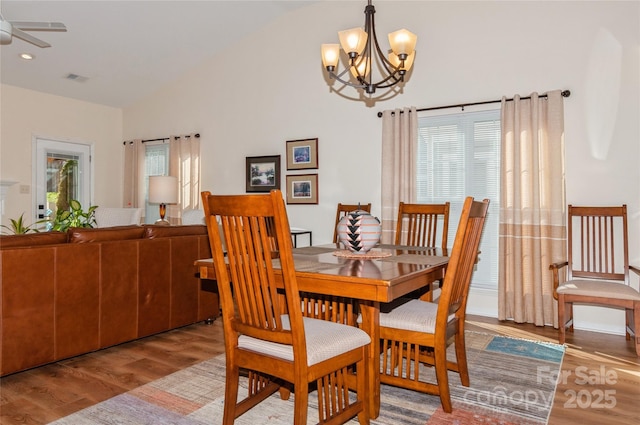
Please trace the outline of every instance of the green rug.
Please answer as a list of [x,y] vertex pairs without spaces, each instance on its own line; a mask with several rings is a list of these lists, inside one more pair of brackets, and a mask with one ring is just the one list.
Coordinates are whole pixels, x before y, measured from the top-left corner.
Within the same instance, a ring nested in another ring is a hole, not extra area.
[[[449,375],[454,413],[443,413],[438,397],[383,385],[381,389],[381,415],[372,424],[406,424],[410,425],[459,424],[469,425],[480,424],[546,424],[553,402],[556,385],[554,378],[558,376],[564,353],[564,346],[472,332],[466,332],[466,340],[471,386],[462,387],[456,373]],[[59,425],[121,424],[150,425],[173,424],[180,425],[221,424],[224,399],[225,360],[221,355],[170,375],[53,422]],[[260,424],[287,425],[291,424],[293,393],[289,401],[282,401],[276,393],[272,396],[237,419],[236,424],[256,425]],[[309,424],[317,423],[317,397],[312,393],[309,398]],[[357,424],[355,419],[349,423]]]

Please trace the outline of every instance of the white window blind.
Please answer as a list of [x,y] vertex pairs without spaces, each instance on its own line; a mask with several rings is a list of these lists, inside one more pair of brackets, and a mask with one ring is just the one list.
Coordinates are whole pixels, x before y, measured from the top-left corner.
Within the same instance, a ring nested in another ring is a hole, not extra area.
[[500,154],[500,109],[485,111],[419,117],[418,124],[417,191],[417,203],[443,203],[447,201],[451,204],[448,239],[453,244],[464,199],[469,195],[481,200],[487,198],[491,201],[481,241],[479,261],[472,279],[472,286],[497,289],[498,273],[498,230]]

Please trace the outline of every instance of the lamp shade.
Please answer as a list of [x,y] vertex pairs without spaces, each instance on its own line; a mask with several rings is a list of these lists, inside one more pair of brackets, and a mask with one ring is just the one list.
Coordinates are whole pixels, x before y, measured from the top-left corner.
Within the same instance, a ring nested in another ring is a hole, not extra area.
[[332,67],[331,69],[335,69],[337,67],[339,60],[339,51],[340,47],[339,44],[322,44],[321,50],[323,65],[325,68]]
[[341,31],[338,32],[340,43],[343,49],[350,57],[360,55],[366,46],[368,35],[362,28],[355,28],[347,30]]
[[171,176],[149,176],[149,203],[168,204],[176,204],[178,201],[178,181],[177,177]]
[[401,29],[392,33],[390,33],[388,37],[391,48],[395,54],[399,56],[402,54],[410,55],[415,49],[417,41],[417,36],[405,29]]

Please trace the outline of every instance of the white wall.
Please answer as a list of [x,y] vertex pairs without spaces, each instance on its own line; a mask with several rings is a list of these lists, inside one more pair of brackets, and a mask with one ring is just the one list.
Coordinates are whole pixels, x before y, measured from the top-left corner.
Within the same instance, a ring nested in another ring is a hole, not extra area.
[[[93,163],[94,175],[92,201],[93,205],[120,206],[122,202],[122,162],[121,158],[122,146],[122,110],[118,109],[6,85],[2,85],[0,89],[0,179],[18,182],[7,189],[2,218],[2,224],[9,225],[9,218],[16,219],[24,212],[25,225],[36,221],[33,203],[35,189],[32,185],[33,170],[32,161],[32,141],[35,136],[61,141],[67,141],[92,145],[94,154]],[[20,186],[27,186],[30,193],[20,193]]]
[[[314,244],[330,243],[337,202],[373,202],[373,215],[380,215],[380,164],[381,122],[376,112],[406,106],[426,107],[496,99],[557,89],[570,89],[573,95],[565,101],[565,127],[567,204],[628,204],[631,218],[630,235],[640,235],[640,131],[637,124],[640,113],[639,50],[640,4],[636,2],[591,1],[501,2],[379,1],[375,1],[378,32],[382,46],[387,46],[386,33],[404,27],[418,34],[418,51],[412,75],[403,92],[394,98],[374,105],[346,99],[328,90],[320,59],[320,43],[337,42],[337,30],[363,25],[363,1],[322,1],[300,9],[269,27],[254,34],[147,99],[124,110],[122,139],[166,137],[171,134],[201,133],[202,189],[218,193],[244,193],[246,156],[281,154],[284,165],[286,140],[319,137],[319,169],[309,171],[319,173],[319,205],[288,206],[291,225],[313,229]],[[578,310],[577,326],[620,332],[622,320],[615,314]],[[475,292],[470,299],[469,312],[497,315],[496,294]],[[619,48],[620,56],[620,86],[610,84],[611,52]],[[640,265],[640,238],[631,237],[631,262]],[[598,104],[617,104],[603,111],[586,112]],[[110,162],[121,161],[115,151],[103,152]],[[592,154],[594,146],[604,153],[599,159]],[[3,98],[3,148],[6,103]],[[597,49],[604,44],[606,61]],[[2,178],[14,177],[2,170]],[[287,172],[283,166],[282,183]]]
[[[424,107],[489,100],[557,89],[570,89],[573,95],[565,101],[565,126],[567,203],[600,205],[628,203],[631,220],[630,235],[640,234],[640,175],[637,162],[640,157],[638,119],[640,113],[639,84],[639,3],[633,2],[482,2],[376,1],[376,22],[382,45],[386,45],[386,33],[404,26],[418,35],[418,51],[412,75],[402,94],[373,106],[331,93],[324,78],[319,53],[321,42],[337,42],[337,30],[363,25],[363,2],[337,2],[329,1],[302,8],[285,19],[250,37],[145,101],[124,111],[125,138],[148,137],[197,131],[202,135],[202,188],[220,193],[244,193],[244,156],[280,154],[285,158],[285,140],[319,137],[319,184],[320,202],[318,206],[288,206],[291,224],[313,230],[315,244],[330,242],[336,202],[373,202],[373,214],[380,214],[380,148],[381,120],[375,115],[379,110],[408,106]],[[576,310],[578,326],[622,333],[620,316],[606,311],[591,321],[593,310]],[[495,316],[498,308],[495,294],[475,290],[468,311]],[[640,264],[640,238],[632,238],[631,258]],[[616,74],[611,47],[620,51],[620,73]],[[600,104],[618,106],[617,111],[597,109]],[[619,75],[620,85],[610,84],[612,67],[614,79]],[[595,158],[593,151],[606,152]]]

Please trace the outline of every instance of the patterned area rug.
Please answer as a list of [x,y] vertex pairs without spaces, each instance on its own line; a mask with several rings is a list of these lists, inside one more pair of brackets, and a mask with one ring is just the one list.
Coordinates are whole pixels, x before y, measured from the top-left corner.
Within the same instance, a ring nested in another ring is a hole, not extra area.
[[[471,386],[462,387],[457,374],[450,374],[453,408],[453,414],[443,413],[438,397],[383,385],[381,389],[381,415],[370,423],[381,425],[404,424],[414,425],[539,424],[546,424],[553,402],[558,375],[564,354],[564,346],[472,332],[466,332],[466,340]],[[223,407],[225,362],[221,355],[75,413],[52,423],[59,425],[121,424],[150,425],[170,424],[183,425],[221,424]],[[241,425],[290,425],[293,396],[287,401],[282,401],[277,393],[237,419],[235,423]],[[309,424],[317,423],[316,394],[312,393],[309,398]],[[357,424],[355,419],[349,423]]]

